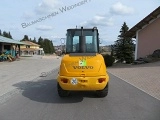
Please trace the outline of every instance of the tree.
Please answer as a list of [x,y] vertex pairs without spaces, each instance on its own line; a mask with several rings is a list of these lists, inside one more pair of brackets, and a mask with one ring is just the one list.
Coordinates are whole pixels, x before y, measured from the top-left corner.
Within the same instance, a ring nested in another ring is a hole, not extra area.
[[7,33],[6,31],[3,31],[3,35],[2,36],[12,39],[12,37],[10,33],[11,32]]
[[40,37],[38,40],[38,44],[39,44],[42,49],[43,47],[44,52],[49,54],[53,54],[54,51],[55,53],[54,47],[52,41],[51,41],[48,39],[44,39]]
[[24,35],[24,38],[20,41],[29,41],[28,35]]
[[37,43],[35,36],[33,41],[32,39],[33,44],[34,43]]
[[40,48],[43,48],[43,44],[44,42],[42,38],[41,39],[41,35],[38,40],[38,44],[40,45]]
[[52,47],[52,53],[56,52],[55,51],[55,49],[52,41],[50,41],[50,43]]
[[47,39],[44,39],[43,44],[43,49],[45,53],[49,53],[48,43],[46,42],[48,42]]
[[3,31],[3,36],[8,38],[8,33],[5,31]]
[[125,22],[124,22],[120,30],[120,36],[119,34],[118,39],[116,42],[115,40],[114,51],[115,54],[114,55],[116,58],[117,59],[121,61],[121,62],[126,61],[127,64],[128,62],[128,64],[133,62],[133,44],[134,46],[133,41],[132,39],[125,36],[125,34],[128,30],[129,29]]
[[0,37],[2,35],[1,30],[0,28]]
[[44,43],[43,46],[44,44],[43,48],[45,53],[53,54],[54,50],[53,44],[52,41],[51,41],[48,39],[44,39]]
[[49,40],[49,50],[51,54],[54,54],[52,53],[56,51],[55,50],[53,44],[51,40]]
[[10,33],[10,31],[8,34],[8,38],[11,38],[12,40],[12,37]]

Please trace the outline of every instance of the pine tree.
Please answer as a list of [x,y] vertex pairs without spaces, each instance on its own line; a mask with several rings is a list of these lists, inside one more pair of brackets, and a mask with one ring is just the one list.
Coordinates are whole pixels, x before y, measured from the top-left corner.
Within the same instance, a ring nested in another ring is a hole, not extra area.
[[125,36],[125,34],[128,30],[129,29],[125,22],[124,23],[121,28],[120,33],[119,37],[118,35],[118,39],[116,42],[115,40],[114,51],[115,54],[114,55],[116,58],[117,59],[121,61],[121,62],[126,61],[127,64],[128,62],[128,64],[133,62],[133,41],[132,39]]
[[38,40],[38,44],[40,45],[40,48],[43,48],[43,44],[44,42],[42,38],[41,39],[41,35]]
[[45,53],[49,53],[49,49],[48,45],[47,41],[48,43],[47,39],[44,39],[43,45],[43,49]]
[[54,47],[52,41],[49,40],[49,49],[51,54],[53,54],[54,51],[55,53]]
[[40,46],[40,48],[43,48],[44,52],[49,54],[53,54],[54,50],[55,52],[54,47],[52,41],[48,39],[44,39],[40,37],[39,36],[38,43]]
[[9,31],[9,33],[8,33],[5,31],[4,30],[2,36],[12,39],[12,37]]
[[34,43],[37,43],[36,40],[35,36],[33,41],[32,39],[33,44]]
[[12,40],[12,37],[10,33],[10,31],[8,34],[8,38],[11,38]]
[[54,46],[52,41],[50,41],[50,43],[52,47],[52,53],[56,52],[55,51]]
[[8,33],[5,31],[3,31],[3,36],[8,38]]
[[1,30],[0,28],[0,37],[2,35]]
[[29,41],[28,35],[24,35],[24,38],[20,41]]

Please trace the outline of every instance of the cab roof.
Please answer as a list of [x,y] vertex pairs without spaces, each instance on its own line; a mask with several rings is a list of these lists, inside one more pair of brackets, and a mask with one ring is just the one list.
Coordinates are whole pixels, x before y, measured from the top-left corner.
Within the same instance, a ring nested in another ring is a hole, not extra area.
[[86,28],[80,27],[82,28],[73,28],[67,29],[67,31],[78,30],[78,31],[83,29],[84,30],[97,30],[98,31],[97,27],[90,28]]

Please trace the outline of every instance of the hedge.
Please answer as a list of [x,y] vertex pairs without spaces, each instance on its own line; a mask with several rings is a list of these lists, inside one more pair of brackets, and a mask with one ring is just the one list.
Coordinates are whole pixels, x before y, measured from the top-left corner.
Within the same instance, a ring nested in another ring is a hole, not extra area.
[[107,67],[112,66],[115,60],[116,59],[112,56],[107,54],[105,55],[103,55],[103,56],[105,63],[105,64]]

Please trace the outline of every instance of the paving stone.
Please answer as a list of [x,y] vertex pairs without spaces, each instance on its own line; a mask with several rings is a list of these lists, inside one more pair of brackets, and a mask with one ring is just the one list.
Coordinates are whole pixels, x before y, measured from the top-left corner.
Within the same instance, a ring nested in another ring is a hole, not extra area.
[[120,78],[129,83],[145,92],[150,95],[160,100],[160,62],[156,62],[154,63],[150,63],[139,65],[128,65],[122,64],[116,65],[112,67],[108,68],[108,72]]

